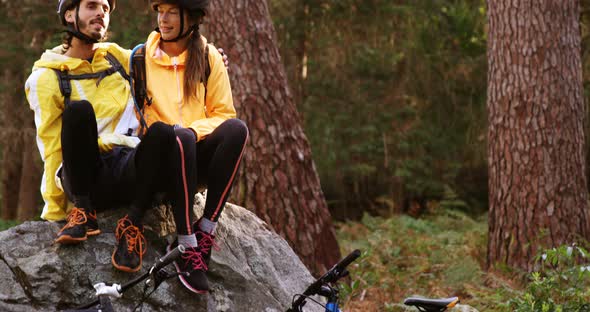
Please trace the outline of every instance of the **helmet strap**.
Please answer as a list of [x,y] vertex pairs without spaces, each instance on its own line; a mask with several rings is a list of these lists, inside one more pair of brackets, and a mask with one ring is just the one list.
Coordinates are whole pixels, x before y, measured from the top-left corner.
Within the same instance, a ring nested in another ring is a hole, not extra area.
[[69,25],[68,26],[66,31],[71,34],[75,37],[81,40],[87,44],[94,44],[99,42],[98,40],[91,37],[82,33],[79,28],[79,2],[76,6],[76,28],[74,29],[71,24]]

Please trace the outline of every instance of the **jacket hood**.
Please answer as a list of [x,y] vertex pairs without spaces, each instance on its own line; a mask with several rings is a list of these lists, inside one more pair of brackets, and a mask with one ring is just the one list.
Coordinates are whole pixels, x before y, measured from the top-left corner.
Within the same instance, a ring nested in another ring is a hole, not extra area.
[[[153,31],[149,36],[146,43],[146,52],[150,54],[154,62],[159,65],[164,66],[174,66],[173,58],[167,55],[159,46],[161,36],[159,32]],[[176,65],[180,65],[184,66],[187,56],[187,52],[186,50],[176,57]],[[208,43],[205,37],[201,36],[201,41],[202,39],[204,45]]]
[[[84,71],[92,72],[92,66],[85,60],[64,55],[62,49],[61,45],[51,49],[49,49],[44,52],[39,60],[34,63],[33,70],[41,68],[45,68],[61,70],[76,70],[76,69]],[[119,59],[124,59],[128,56],[123,55],[119,46],[113,43],[98,43],[98,47],[94,55],[94,60],[98,57],[104,58],[108,52]],[[88,67],[88,70],[84,70],[84,67]]]

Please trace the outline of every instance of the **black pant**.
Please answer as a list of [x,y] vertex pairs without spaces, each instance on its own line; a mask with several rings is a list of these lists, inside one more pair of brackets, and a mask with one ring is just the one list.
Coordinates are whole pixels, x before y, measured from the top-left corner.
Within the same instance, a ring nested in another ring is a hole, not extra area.
[[77,207],[86,209],[91,211],[96,209],[100,210],[115,206],[131,204],[134,198],[133,182],[135,181],[133,165],[133,159],[135,155],[135,149],[123,147],[115,147],[111,152],[100,154],[98,146],[97,124],[93,108],[88,101],[72,101],[65,109],[62,116],[62,127],[61,138],[63,162],[63,167],[60,174],[66,195]]
[[[238,119],[230,119],[225,121],[220,125],[207,137],[195,144],[196,139],[192,130],[184,128],[175,129],[176,146],[172,148],[172,159],[168,160],[172,167],[173,177],[167,177],[165,172],[160,173],[161,181],[171,181],[168,186],[173,187],[167,189],[163,184],[158,189],[163,190],[168,194],[173,196],[171,200],[178,233],[185,235],[192,233],[194,196],[198,186],[207,186],[207,197],[203,217],[215,222],[218,220],[228,197],[241,160],[248,137],[248,130],[244,122]],[[146,179],[146,181],[157,179],[155,175]],[[144,139],[140,145],[144,143]]]
[[248,136],[248,130],[244,123],[237,119],[231,119],[224,122],[203,140],[195,144],[196,139],[194,133],[188,129],[175,129],[171,126],[160,122],[154,123],[147,131],[137,148],[115,147],[110,153],[99,154],[96,118],[91,104],[86,101],[73,101],[64,109],[62,130],[63,176],[65,192],[77,207],[91,210],[131,204],[130,217],[134,223],[140,224],[146,210],[152,206],[156,194],[163,192],[172,205],[178,234],[191,234],[193,221],[192,212],[197,185],[207,185],[208,191],[204,217],[216,222],[230,193],[232,183],[238,168]]

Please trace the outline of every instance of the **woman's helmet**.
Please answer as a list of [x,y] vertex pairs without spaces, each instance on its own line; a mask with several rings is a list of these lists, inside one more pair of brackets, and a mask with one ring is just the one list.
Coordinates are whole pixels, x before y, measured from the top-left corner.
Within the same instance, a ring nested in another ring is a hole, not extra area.
[[[58,0],[58,5],[57,12],[63,25],[67,27],[67,23],[65,19],[65,12],[70,9],[78,5],[80,5],[79,4],[81,0]],[[116,0],[108,0],[110,7],[110,11],[112,12],[115,8],[116,4]]]
[[208,11],[208,8],[210,0],[151,0],[150,2],[153,10],[157,10],[157,6],[161,4],[174,4],[178,5],[182,9],[188,11],[198,11],[198,10],[202,11],[202,16],[207,15]]
[[[187,11],[190,17],[202,17],[208,15],[208,8],[210,0],[150,0],[151,7],[155,12],[160,4],[169,4],[178,5],[180,12],[180,30],[179,34],[176,38],[168,40],[160,39],[165,42],[175,42],[191,34],[194,30],[198,30],[198,23],[201,21],[197,21],[197,24],[189,26],[186,32],[184,32],[184,12]],[[159,32],[159,27],[155,30]]]

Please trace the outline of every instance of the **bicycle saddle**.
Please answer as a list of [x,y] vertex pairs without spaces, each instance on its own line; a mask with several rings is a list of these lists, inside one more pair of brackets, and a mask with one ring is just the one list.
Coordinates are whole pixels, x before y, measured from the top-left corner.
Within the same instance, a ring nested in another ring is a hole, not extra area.
[[439,299],[434,299],[424,298],[412,297],[404,300],[404,304],[409,306],[413,306],[417,307],[419,311],[428,312],[441,312],[453,307],[459,302],[459,298],[455,297]]

